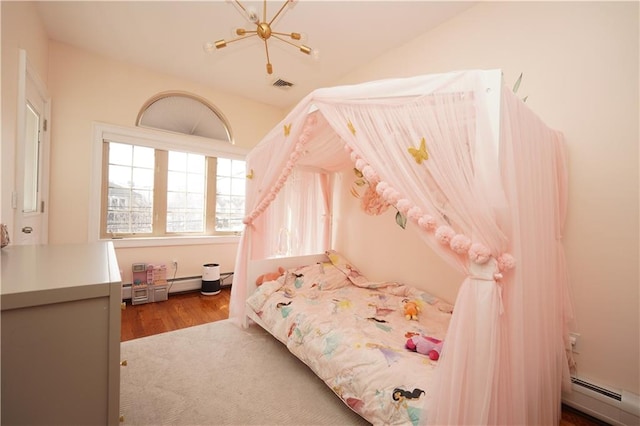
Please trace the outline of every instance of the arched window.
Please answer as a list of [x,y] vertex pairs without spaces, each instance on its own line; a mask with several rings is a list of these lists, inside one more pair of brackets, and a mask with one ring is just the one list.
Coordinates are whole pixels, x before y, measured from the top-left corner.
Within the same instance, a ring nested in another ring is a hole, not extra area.
[[136,120],[136,128],[126,128],[104,125],[96,125],[96,144],[100,145],[100,158],[102,174],[100,200],[99,238],[135,239],[154,238],[198,237],[236,234],[242,230],[245,207],[245,148],[235,146],[226,120],[223,115],[203,99],[189,93],[165,92],[155,96],[143,105]]
[[204,99],[194,94],[173,91],[158,94],[151,98],[142,107],[135,122],[137,126],[197,136],[234,143],[228,123],[223,114]]

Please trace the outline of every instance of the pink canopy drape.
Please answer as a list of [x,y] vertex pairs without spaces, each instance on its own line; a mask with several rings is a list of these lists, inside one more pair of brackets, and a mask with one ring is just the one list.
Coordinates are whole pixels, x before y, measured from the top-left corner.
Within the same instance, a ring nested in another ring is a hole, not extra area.
[[[500,71],[467,71],[448,74],[389,80],[318,90],[308,96],[251,152],[247,160],[253,178],[248,186],[246,228],[239,247],[231,304],[231,317],[240,322],[244,316],[244,301],[251,283],[246,283],[246,262],[275,254],[274,245],[282,249],[282,229],[295,229],[299,237],[310,230],[328,245],[330,228],[330,173],[351,164],[361,171],[379,195],[402,212],[428,245],[467,277],[460,287],[444,350],[439,362],[435,397],[429,400],[426,419],[430,424],[558,424],[561,384],[568,376],[565,339],[570,308],[561,238],[566,205],[566,173],[561,134],[546,127],[519,99],[501,85]],[[301,177],[315,172],[318,180],[305,180],[303,193],[313,192],[318,195],[305,201],[322,208],[315,210],[320,226],[312,228],[300,216],[283,214],[282,205],[300,192]]]

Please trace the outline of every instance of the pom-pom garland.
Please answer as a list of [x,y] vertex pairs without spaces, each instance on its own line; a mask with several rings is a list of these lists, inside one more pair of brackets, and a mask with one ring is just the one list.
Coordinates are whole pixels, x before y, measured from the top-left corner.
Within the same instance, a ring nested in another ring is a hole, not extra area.
[[[349,155],[355,166],[372,185],[372,192],[376,193],[389,204],[395,206],[398,211],[404,214],[426,232],[434,232],[436,240],[443,245],[448,246],[451,250],[460,255],[467,254],[470,260],[477,264],[485,264],[492,256],[491,250],[480,243],[472,243],[471,239],[463,234],[457,234],[454,229],[447,225],[437,226],[437,221],[433,216],[423,213],[420,207],[414,205],[409,199],[402,197],[402,194],[386,182],[380,180],[378,175],[370,165],[356,154],[351,147],[345,145],[344,149]],[[263,213],[282,188],[297,162],[304,153],[304,144],[308,141],[312,129],[315,125],[315,120],[308,120],[284,168],[275,185],[253,211],[242,220],[245,225],[250,225],[257,217]],[[496,281],[503,277],[502,272],[514,268],[516,263],[514,257],[508,253],[502,253],[496,259],[499,272],[493,274]],[[377,202],[382,204],[382,199]]]
[[310,135],[317,122],[317,118],[313,116],[308,118],[304,126],[303,130],[294,146],[287,162],[276,182],[269,192],[252,212],[243,218],[243,222],[245,225],[249,225],[261,214],[265,211],[269,204],[275,200],[277,193],[281,190],[292,171],[296,163],[304,154],[304,146],[310,139]]

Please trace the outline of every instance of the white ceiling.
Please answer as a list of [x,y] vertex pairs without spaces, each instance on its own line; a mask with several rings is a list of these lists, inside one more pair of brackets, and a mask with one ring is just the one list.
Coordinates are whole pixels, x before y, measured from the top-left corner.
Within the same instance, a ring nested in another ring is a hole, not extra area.
[[[244,19],[232,1],[42,1],[37,4],[47,32],[51,39],[164,73],[181,77],[210,86],[218,90],[284,108],[290,107],[315,88],[328,86],[360,65],[365,64],[393,48],[403,44],[472,6],[475,2],[449,1],[336,1],[326,0],[320,1],[298,0],[292,8],[287,7],[272,26],[273,31],[305,33],[308,38],[303,43],[321,52],[318,62],[295,48],[272,37],[268,43],[273,72],[272,76],[267,75],[264,44],[256,37],[230,44],[222,50],[207,54],[202,47],[205,42],[231,38],[235,27],[256,28]],[[268,0],[266,18],[271,19],[285,2]],[[278,78],[291,82],[294,86],[286,89],[273,87],[272,83]],[[262,15],[263,3],[259,1],[241,2],[246,8],[253,7]]]

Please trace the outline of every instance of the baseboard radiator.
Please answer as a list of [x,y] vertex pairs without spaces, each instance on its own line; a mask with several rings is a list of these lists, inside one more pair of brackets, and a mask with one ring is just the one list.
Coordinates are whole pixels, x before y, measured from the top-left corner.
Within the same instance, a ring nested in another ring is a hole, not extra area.
[[[183,277],[167,280],[169,284],[169,294],[187,292],[201,289],[202,285],[202,276],[191,276],[189,277]],[[221,273],[220,276],[221,283],[220,284],[221,288],[232,286],[233,275],[232,271],[227,273]],[[131,300],[131,283],[125,283],[122,287],[122,301]]]
[[588,379],[584,378],[572,377],[572,392],[568,393],[563,393],[562,397],[563,403],[587,414],[613,425],[640,425],[640,396],[629,392],[610,389],[595,383]]

